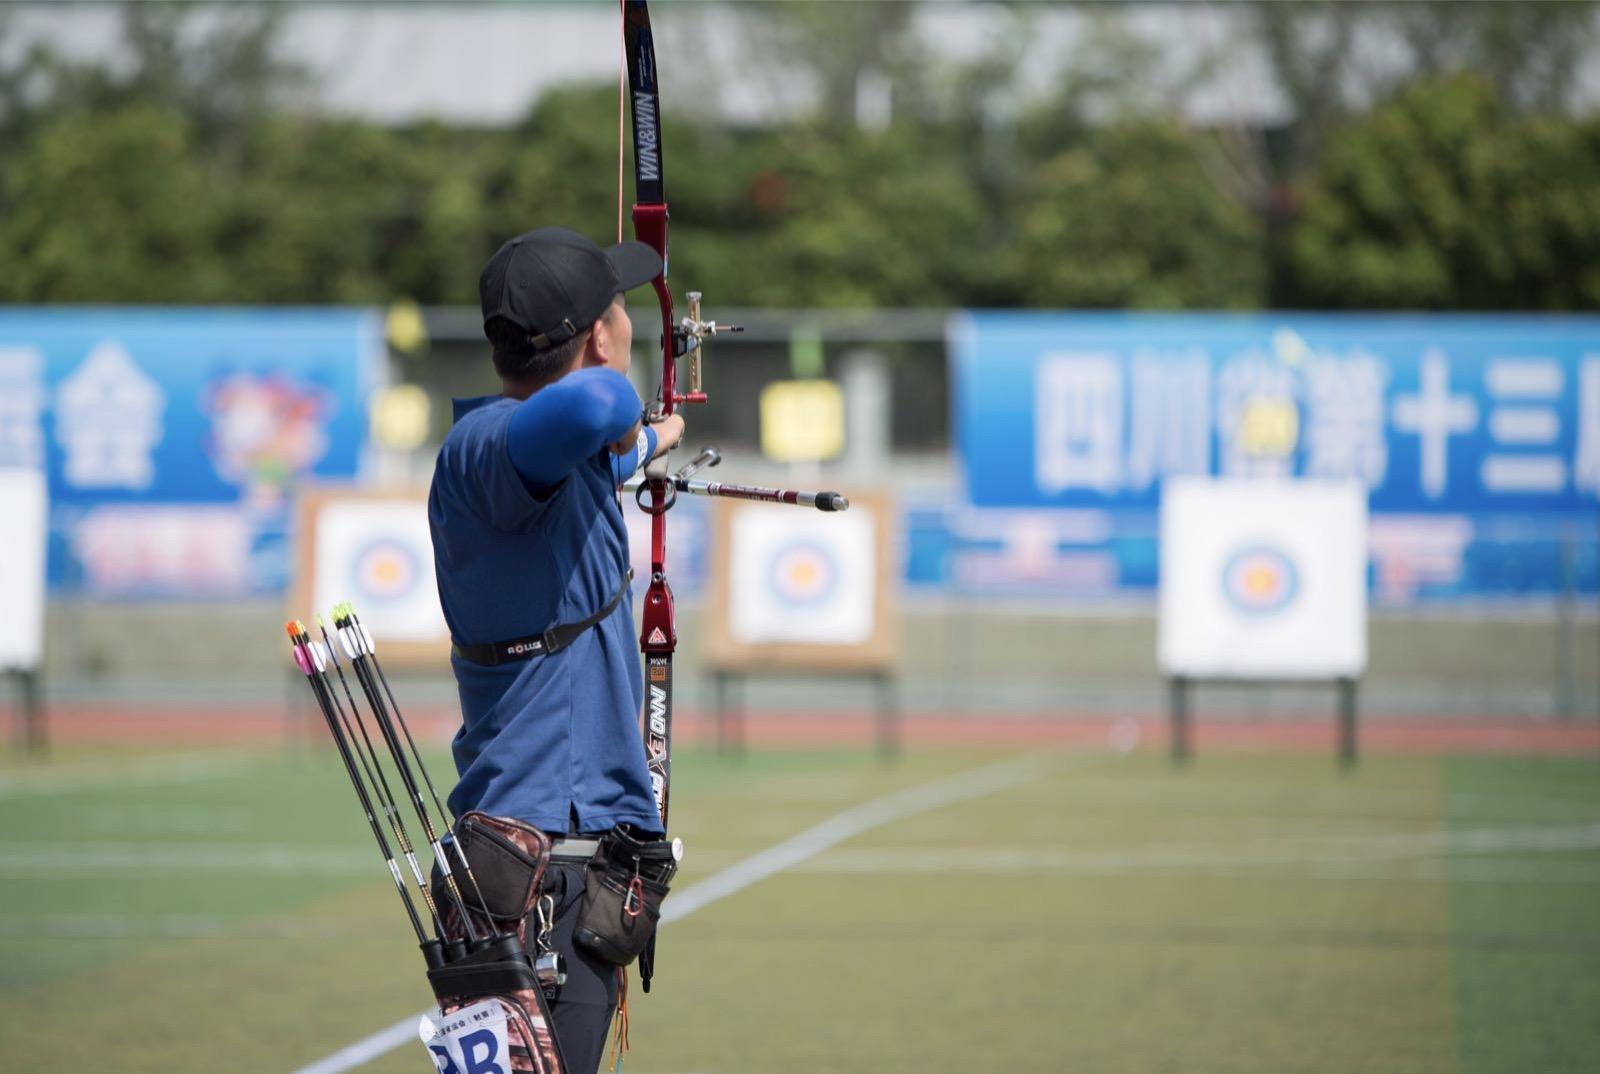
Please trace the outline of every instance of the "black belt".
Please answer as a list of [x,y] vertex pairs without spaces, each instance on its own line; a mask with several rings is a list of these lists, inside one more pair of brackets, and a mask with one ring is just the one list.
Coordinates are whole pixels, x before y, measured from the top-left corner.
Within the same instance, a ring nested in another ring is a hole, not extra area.
[[620,604],[630,585],[633,575],[631,568],[624,573],[620,587],[605,606],[591,616],[579,622],[555,625],[538,634],[504,641],[463,645],[459,643],[453,644],[453,652],[463,659],[478,665],[491,667],[520,661],[556,652],[574,642],[586,631],[606,619]]
[[552,838],[551,859],[571,861],[587,860],[593,857],[599,845],[598,837],[585,838],[581,837],[564,837],[558,836]]

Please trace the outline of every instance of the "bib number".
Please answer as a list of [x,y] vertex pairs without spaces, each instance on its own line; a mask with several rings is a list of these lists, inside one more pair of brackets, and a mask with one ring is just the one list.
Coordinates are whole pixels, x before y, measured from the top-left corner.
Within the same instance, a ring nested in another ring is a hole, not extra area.
[[497,1000],[486,1000],[447,1014],[424,1015],[419,1026],[419,1036],[439,1074],[511,1074],[505,1009]]

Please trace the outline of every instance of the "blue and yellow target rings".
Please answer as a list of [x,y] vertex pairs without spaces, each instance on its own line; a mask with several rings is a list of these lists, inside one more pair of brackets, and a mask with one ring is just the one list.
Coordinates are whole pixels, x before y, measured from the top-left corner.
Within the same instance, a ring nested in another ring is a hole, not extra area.
[[408,545],[385,537],[368,543],[356,556],[354,564],[354,580],[361,595],[365,600],[390,601],[405,598],[418,583],[421,572],[415,551]]
[[782,603],[792,607],[806,607],[821,604],[831,597],[839,581],[839,570],[830,551],[822,545],[806,541],[800,541],[781,548],[772,558],[769,577],[773,593]]
[[1264,544],[1239,549],[1228,558],[1222,571],[1221,584],[1225,600],[1234,609],[1251,615],[1269,615],[1284,611],[1294,600],[1298,591],[1298,574],[1294,562],[1281,550]]

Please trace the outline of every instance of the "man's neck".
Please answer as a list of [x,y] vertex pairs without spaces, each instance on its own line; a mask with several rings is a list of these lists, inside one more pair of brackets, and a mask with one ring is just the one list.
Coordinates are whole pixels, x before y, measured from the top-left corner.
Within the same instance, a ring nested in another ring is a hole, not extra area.
[[586,367],[581,357],[568,368],[548,380],[538,381],[526,378],[502,378],[502,396],[519,401],[525,400],[539,390],[558,381],[570,373]]

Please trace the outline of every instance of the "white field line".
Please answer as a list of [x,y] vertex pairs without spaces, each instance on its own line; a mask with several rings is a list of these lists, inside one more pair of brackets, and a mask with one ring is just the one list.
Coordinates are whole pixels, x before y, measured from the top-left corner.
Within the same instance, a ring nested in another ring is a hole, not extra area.
[[122,843],[0,843],[0,877],[27,878],[43,875],[95,875],[110,872],[186,871],[248,874],[266,872],[296,875],[349,875],[368,871],[381,860],[371,847],[341,846],[316,847],[230,843]]
[[1469,833],[1479,837],[1463,847],[1430,847],[1427,840],[1399,841],[1393,839],[1347,840],[1337,847],[1299,849],[1261,846],[1150,848],[1141,851],[1089,852],[1060,847],[844,848],[797,867],[796,872],[827,875],[902,875],[967,873],[1106,877],[1164,873],[1307,877],[1347,879],[1461,881],[1486,883],[1523,882],[1600,885],[1600,862],[1520,857],[1514,861],[1475,858],[1478,854],[1559,852],[1600,848],[1600,833],[1586,828],[1568,831],[1557,829],[1534,836],[1523,830]]
[[[791,867],[814,873],[900,873],[1045,871],[1081,875],[1151,871],[1349,864],[1363,866],[1378,862],[1516,852],[1555,852],[1600,849],[1600,823],[1489,829],[1319,834],[1226,842],[1157,844],[1133,850],[1097,851],[1069,845],[902,847],[833,849],[852,835],[923,810],[931,785],[855,807],[800,835],[732,865],[668,903],[663,919],[671,921],[760,878]],[[110,871],[272,872],[296,875],[353,875],[368,871],[373,866],[369,849],[347,845],[318,847],[230,843],[29,843],[0,843],[0,877],[27,878],[45,875],[95,875]],[[988,780],[970,782],[974,794],[987,793]],[[952,794],[955,783],[935,788]]]
[[956,871],[1050,871],[1079,874],[1334,863],[1370,864],[1375,862],[1504,853],[1514,851],[1555,852],[1600,849],[1600,823],[1561,827],[1431,831],[1267,841],[1252,843],[1159,845],[1132,851],[1097,852],[1058,846],[1016,846],[848,848],[834,851],[803,867],[803,871],[818,873],[914,873]]
[[152,937],[194,939],[221,937],[244,939],[327,939],[349,934],[354,927],[330,920],[299,917],[240,918],[204,914],[130,915],[61,915],[0,917],[0,939],[87,939],[96,940]]
[[[662,922],[679,920],[869,830],[913,816],[1021,786],[1064,762],[1058,751],[1034,753],[942,778],[863,803],[735,864],[672,896],[663,907]],[[428,1012],[420,1011],[326,1057],[296,1070],[293,1074],[341,1074],[396,1049],[416,1037],[419,1020]],[[1081,752],[1080,759],[1098,755]]]
[[1292,784],[1244,784],[1219,778],[1185,778],[1180,781],[1156,777],[1140,778],[1120,776],[1089,776],[1074,782],[1068,793],[1102,806],[1109,798],[1133,798],[1146,810],[1168,806],[1183,807],[1202,795],[1208,802],[1262,803],[1274,807],[1293,801],[1294,808],[1310,808],[1321,814],[1338,814],[1348,821],[1383,819],[1394,820],[1413,814],[1419,819],[1435,817],[1443,804],[1459,817],[1475,815],[1477,819],[1495,819],[1516,816],[1531,820],[1546,817],[1600,819],[1600,802],[1556,797],[1456,791],[1441,794],[1434,789],[1397,787],[1318,788],[1307,791]]
[[127,761],[101,761],[72,763],[36,770],[26,770],[0,775],[0,799],[26,797],[132,787],[152,786],[220,779],[252,767],[255,763],[248,755],[238,754],[195,753]]

